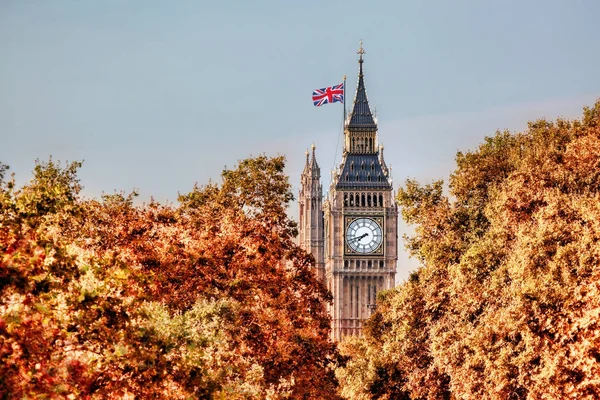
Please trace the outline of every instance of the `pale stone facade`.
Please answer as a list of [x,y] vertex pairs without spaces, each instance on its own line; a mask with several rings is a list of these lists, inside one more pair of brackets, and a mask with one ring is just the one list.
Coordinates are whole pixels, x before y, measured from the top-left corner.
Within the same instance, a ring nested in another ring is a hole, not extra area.
[[340,166],[332,173],[332,180],[327,198],[323,201],[319,167],[316,160],[314,144],[311,157],[307,152],[306,164],[302,174],[299,201],[299,244],[316,258],[316,272],[333,295],[333,303],[329,310],[332,320],[332,336],[336,341],[347,335],[360,335],[362,327],[362,322],[370,316],[376,305],[376,297],[378,292],[392,288],[395,283],[398,248],[398,209],[395,203],[390,174],[383,157],[383,147],[377,144],[377,124],[371,112],[367,99],[363,73],[362,46],[359,52],[359,79],[352,110],[345,122],[344,152]]

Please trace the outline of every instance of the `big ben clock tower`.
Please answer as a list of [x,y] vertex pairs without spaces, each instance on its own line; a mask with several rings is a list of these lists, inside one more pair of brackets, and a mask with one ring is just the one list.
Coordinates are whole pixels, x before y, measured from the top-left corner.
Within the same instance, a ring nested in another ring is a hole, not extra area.
[[[378,145],[377,123],[369,107],[364,81],[363,66],[364,51],[361,44],[359,51],[359,71],[357,88],[351,112],[345,122],[343,155],[341,163],[333,173],[328,195],[322,205],[322,209],[313,210],[321,217],[316,224],[302,215],[306,210],[302,205],[308,204],[314,196],[313,190],[306,186],[310,180],[303,178],[300,194],[301,214],[300,231],[301,245],[315,256],[318,275],[323,277],[324,283],[333,295],[333,303],[329,309],[332,320],[332,336],[336,341],[347,335],[360,335],[363,320],[369,317],[376,306],[376,297],[378,292],[392,288],[395,282],[398,246],[398,210],[394,200],[391,178],[383,157],[383,146]],[[312,161],[307,158],[307,165],[316,165],[313,147]],[[321,207],[321,201],[311,203]]]

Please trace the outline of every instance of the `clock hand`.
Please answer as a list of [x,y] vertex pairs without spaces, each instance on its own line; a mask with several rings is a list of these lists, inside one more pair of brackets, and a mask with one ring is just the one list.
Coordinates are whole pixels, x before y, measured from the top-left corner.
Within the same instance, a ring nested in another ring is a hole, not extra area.
[[360,236],[350,239],[349,241],[353,241],[360,240],[365,237],[368,236],[368,233],[365,233]]

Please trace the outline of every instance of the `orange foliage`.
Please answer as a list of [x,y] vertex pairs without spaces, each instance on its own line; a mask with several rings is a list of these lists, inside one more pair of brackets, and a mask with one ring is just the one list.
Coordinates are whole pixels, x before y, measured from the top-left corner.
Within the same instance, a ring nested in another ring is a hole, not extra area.
[[[457,154],[457,168],[450,178],[450,198],[443,195],[441,182],[423,186],[411,180],[399,191],[398,198],[405,220],[416,225],[415,234],[407,239],[409,249],[424,264],[406,283],[379,299],[378,311],[369,323],[372,329],[367,331],[367,342],[374,348],[363,350],[357,357],[368,358],[363,364],[372,366],[374,373],[357,375],[364,387],[374,389],[381,376],[396,376],[381,396],[389,396],[400,388],[412,398],[516,399],[563,398],[591,399],[600,397],[600,282],[600,105],[600,101],[591,109],[585,109],[582,120],[549,122],[542,120],[530,124],[526,132],[517,134],[499,133],[485,141],[476,151]],[[353,378],[347,367],[337,371],[344,388]]]
[[312,258],[294,244],[295,224],[286,217],[286,205],[292,199],[282,157],[243,160],[237,169],[223,172],[223,185],[207,185],[181,197],[179,207],[155,203],[134,206],[134,195],[105,195],[100,201],[79,198],[78,162],[61,169],[54,161],[36,165],[33,182],[18,190],[1,175],[0,278],[0,394],[18,398],[42,395],[52,398],[158,397],[163,398],[215,397],[230,398],[337,398],[334,370],[338,352],[329,338],[329,321],[323,302],[329,295],[312,273]]

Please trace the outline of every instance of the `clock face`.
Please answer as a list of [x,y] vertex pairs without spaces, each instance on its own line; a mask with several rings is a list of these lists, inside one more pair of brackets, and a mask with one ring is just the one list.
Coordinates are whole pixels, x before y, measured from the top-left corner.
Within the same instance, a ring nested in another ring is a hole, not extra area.
[[358,218],[351,222],[348,227],[346,233],[346,242],[349,247],[356,252],[366,254],[371,253],[378,249],[382,242],[382,230],[380,225],[374,220],[370,218]]

